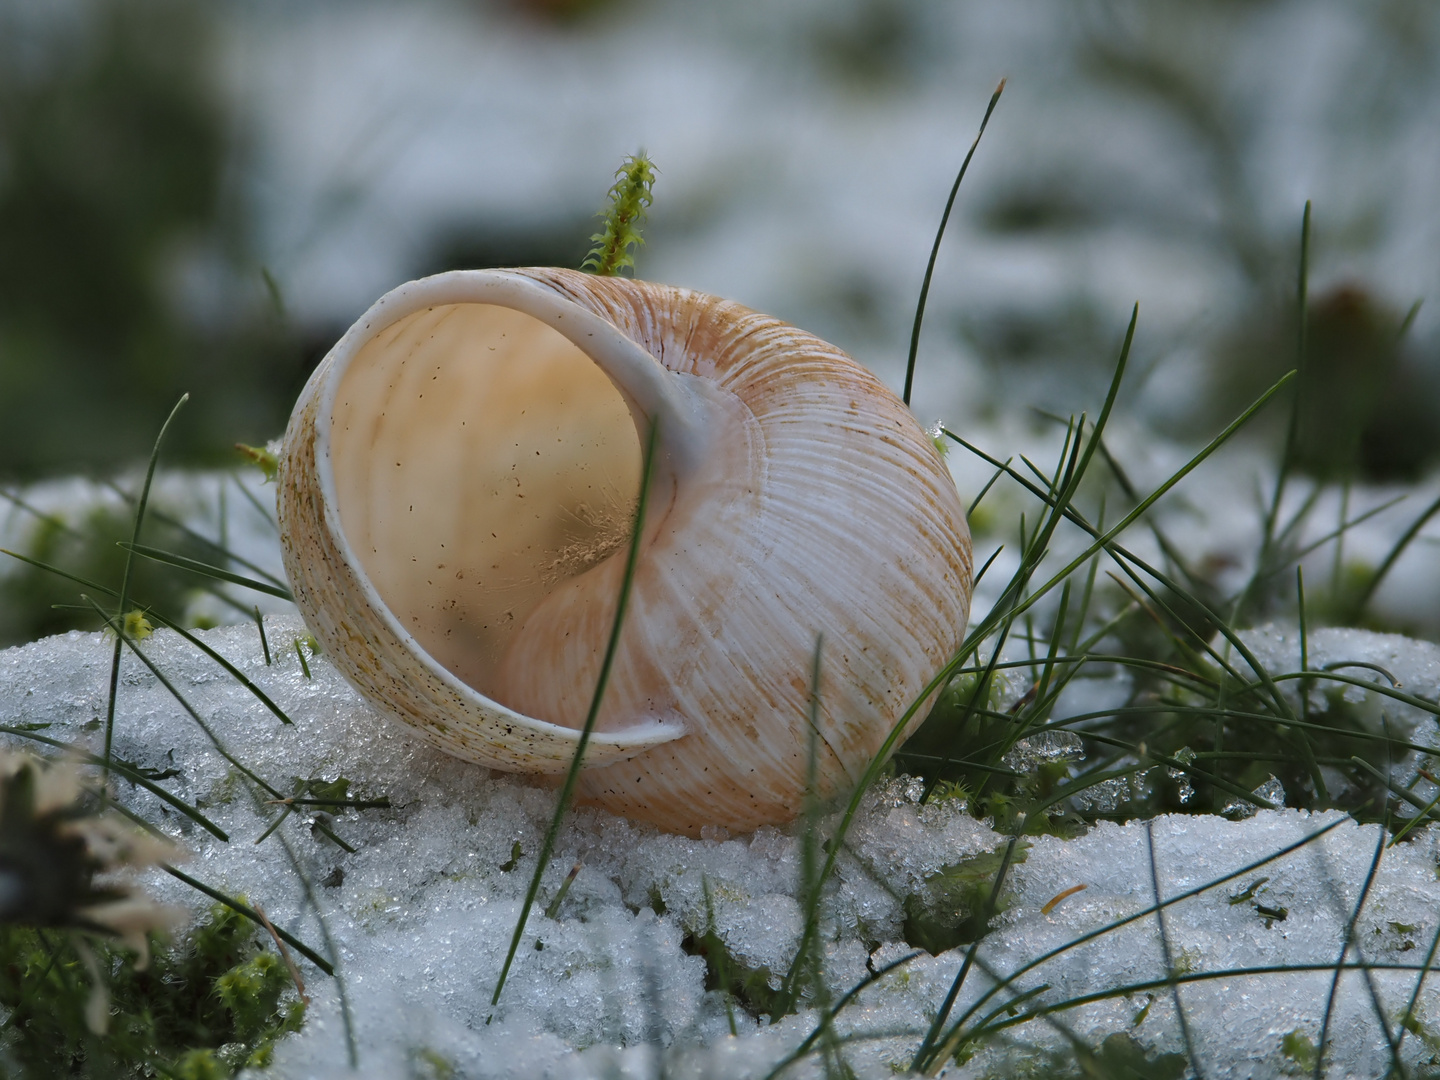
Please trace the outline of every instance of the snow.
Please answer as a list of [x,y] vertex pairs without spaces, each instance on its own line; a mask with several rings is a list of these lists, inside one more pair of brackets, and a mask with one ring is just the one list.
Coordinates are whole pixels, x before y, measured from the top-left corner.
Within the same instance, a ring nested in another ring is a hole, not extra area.
[[[118,797],[189,850],[187,874],[263,905],[274,922],[321,951],[324,937],[299,876],[303,872],[338,952],[365,1076],[409,1076],[437,1054],[463,1077],[684,1076],[761,1077],[815,1028],[813,1007],[773,1025],[735,1009],[739,1038],[731,1037],[723,995],[705,989],[705,963],[685,942],[712,930],[746,969],[769,969],[772,987],[791,962],[801,926],[801,830],[764,828],[749,836],[675,837],[589,808],[574,811],[563,830],[498,1007],[491,996],[553,803],[553,791],[443,757],[367,707],[321,656],[304,676],[293,644],[305,631],[295,616],[266,617],[274,665],[266,667],[255,625],[218,628],[199,635],[268,692],[295,723],[287,726],[178,635],[162,629],[140,647],[212,729],[213,741],[144,666],[126,657],[114,738],[117,757],[145,768],[180,770],[162,783],[230,834],[223,843],[140,788],[118,783]],[[1008,873],[1004,904],[954,1007],[958,1018],[1003,974],[1018,975],[1011,993],[1046,985],[1041,1003],[1165,978],[1150,861],[1165,899],[1220,881],[1164,911],[1172,965],[1184,972],[1335,962],[1382,834],[1338,815],[1279,810],[1240,821],[1186,816],[1095,827],[1080,839],[1034,838]],[[915,950],[904,941],[905,897],[918,897],[939,869],[1001,847],[1005,841],[953,801],[918,806],[919,783],[898,777],[866,796],[825,899],[822,935],[828,981],[837,994]],[[1330,970],[1229,976],[1184,984],[1178,992],[1207,1076],[1279,1076],[1287,1066],[1281,1040],[1295,1030],[1317,1043],[1333,974]],[[48,724],[44,736],[99,749],[111,646],[102,635],[74,632],[0,653],[0,723]],[[934,957],[922,953],[860,993],[836,1020],[851,1064],[866,1077],[905,1067],[961,965],[963,948]],[[1429,830],[1385,851],[1357,922],[1351,954],[1374,964],[1418,964],[1440,926],[1439,850]],[[1382,1075],[1389,1060],[1370,987],[1393,1034],[1416,980],[1410,969],[1341,977],[1330,1022],[1331,1076]],[[1155,1053],[1184,1050],[1171,992],[1163,984],[1057,1013],[1056,1021],[1091,1044],[1120,1031]],[[268,1078],[347,1076],[338,984],[303,964],[315,1003],[304,1029],[280,1045]],[[298,812],[256,846],[278,809],[252,797],[216,744],[285,795],[297,780],[348,778],[351,799],[389,798],[391,808],[335,811],[323,821],[357,851],[347,854],[312,826],[319,814]],[[1352,630],[1310,635],[1310,663],[1376,657],[1415,693],[1435,692],[1436,646]],[[1065,1040],[1059,1029],[1034,1020],[1011,1030],[947,1076],[1007,1075]],[[1427,982],[1401,1056],[1412,1064],[1428,1055],[1440,1001]],[[159,899],[203,911],[210,901],[158,871],[144,883]],[[1291,663],[1283,633],[1264,630],[1247,639],[1276,664]],[[581,867],[553,919],[543,913],[574,865]],[[1235,873],[1329,828],[1281,859]],[[819,1075],[821,1063],[809,1058],[786,1075]]]

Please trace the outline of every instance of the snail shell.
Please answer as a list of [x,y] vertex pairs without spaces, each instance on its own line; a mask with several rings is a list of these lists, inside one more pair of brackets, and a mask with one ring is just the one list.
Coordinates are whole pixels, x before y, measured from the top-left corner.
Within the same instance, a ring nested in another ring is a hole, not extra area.
[[[286,570],[307,623],[331,658],[363,695],[452,755],[501,770],[560,774],[572,761],[611,632],[640,485],[641,434],[659,426],[648,505],[626,618],[578,788],[580,800],[694,836],[706,824],[740,831],[792,819],[801,805],[812,753],[822,794],[852,786],[910,703],[959,647],[970,607],[971,553],[964,513],[942,458],[905,406],[871,374],[830,344],[740,305],[690,290],[553,269],[453,272],[405,284],[383,297],[349,330],[310,377],[283,440],[278,499]],[[809,724],[812,661],[818,635],[825,635],[815,737]]]

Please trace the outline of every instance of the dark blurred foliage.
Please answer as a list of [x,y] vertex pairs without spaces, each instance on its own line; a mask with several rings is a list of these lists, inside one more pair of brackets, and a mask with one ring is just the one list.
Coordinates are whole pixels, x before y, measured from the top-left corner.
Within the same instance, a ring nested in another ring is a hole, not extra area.
[[554,25],[565,25],[583,22],[591,18],[609,14],[625,4],[628,0],[504,0],[506,6],[526,17]]
[[[268,1064],[276,1040],[302,1027],[304,1006],[289,996],[290,978],[283,961],[261,941],[255,926],[228,908],[218,905],[182,945],[156,950],[152,964],[142,970],[122,949],[98,942],[86,946],[77,935],[57,935],[13,923],[0,923],[0,1002],[6,1010],[3,1076],[30,1080],[65,1077],[106,1078],[165,1076],[185,1080],[230,1078],[240,1066]],[[97,1035],[86,1018],[92,989],[88,968],[97,961],[106,978],[109,1009],[104,1036]]]
[[969,313],[958,322],[958,333],[983,360],[990,364],[1010,366],[1031,364],[1047,368],[1051,365],[1085,363],[1096,357],[1113,356],[1115,349],[1115,328],[1112,320],[1083,298],[1076,297],[1066,304],[1033,310],[1016,307],[999,307],[983,313]]
[[[992,232],[1064,244],[1080,234],[1127,228],[1190,245],[1202,259],[1218,255],[1233,276],[1241,299],[1229,316],[1209,328],[1199,351],[1208,361],[1209,394],[1191,406],[1174,434],[1199,438],[1232,418],[1287,371],[1297,367],[1295,467],[1322,480],[1412,480],[1440,459],[1440,340],[1415,340],[1403,333],[1413,296],[1387,297],[1369,280],[1323,285],[1311,296],[1301,357],[1296,296],[1301,204],[1290,220],[1278,221],[1262,212],[1268,181],[1262,167],[1267,111],[1237,89],[1236,57],[1248,46],[1247,31],[1287,8],[1286,0],[1098,0],[1074,9],[1079,42],[1073,59],[1079,79],[1110,94],[1115,105],[1139,122],[1159,121],[1174,160],[1184,161],[1195,190],[1184,199],[1167,192],[1096,159],[1046,167],[999,192],[980,208],[979,222]],[[1417,106],[1414,86],[1428,79],[1440,32],[1440,9],[1422,0],[1380,0],[1361,9],[1367,45],[1357,63],[1331,75],[1347,92],[1327,107],[1327,121],[1355,154],[1394,136]],[[958,323],[957,333],[975,353],[1008,373],[1086,365],[1106,372],[1115,357],[1110,338],[1081,300],[1058,305],[985,312]],[[1375,242],[1388,211],[1383,180],[1342,209],[1317,204],[1309,262],[1312,281],[1321,280],[1334,257],[1365,251]],[[1288,409],[1271,408],[1254,424],[1278,446],[1288,434]]]
[[[24,562],[7,566],[0,580],[0,648],[75,629],[96,630],[103,626],[103,619],[79,598],[86,591],[104,606],[108,599],[69,580]],[[38,519],[22,550],[28,557],[117,590],[123,578],[127,552],[117,544],[132,539],[133,516],[116,508],[96,507],[74,524],[50,516]],[[186,615],[193,589],[213,587],[211,581],[141,557],[132,562],[131,602],[147,611],[154,611],[182,625],[192,624]],[[200,561],[219,562],[217,549],[175,526],[153,506],[142,542]]]
[[1295,303],[1259,310],[1215,346],[1214,397],[1221,409],[1237,410],[1287,370],[1297,369],[1293,466],[1322,480],[1367,479],[1377,481],[1415,480],[1440,454],[1440,365],[1406,336],[1407,313],[1391,308],[1359,283],[1337,286],[1309,300],[1302,354]]
[[811,48],[822,69],[840,81],[867,90],[913,78],[917,66],[931,58],[924,6],[911,0],[843,0],[823,6],[814,27]]
[[425,274],[461,269],[537,266],[579,267],[591,245],[588,236],[598,227],[599,217],[585,217],[566,220],[558,224],[550,220],[527,227],[517,227],[514,222],[454,223],[437,232],[430,256],[422,268]]
[[[224,190],[229,155],[236,153],[212,76],[214,47],[204,5],[173,0],[84,0],[76,18],[8,17],[0,26],[0,475],[20,477],[80,469],[107,469],[144,455],[170,405],[186,390],[193,400],[171,434],[170,460],[212,461],[237,438],[256,442],[279,431],[304,374],[304,356],[275,307],[264,309],[259,267],[246,267],[244,216]],[[214,298],[207,316],[183,294],[207,288]]]

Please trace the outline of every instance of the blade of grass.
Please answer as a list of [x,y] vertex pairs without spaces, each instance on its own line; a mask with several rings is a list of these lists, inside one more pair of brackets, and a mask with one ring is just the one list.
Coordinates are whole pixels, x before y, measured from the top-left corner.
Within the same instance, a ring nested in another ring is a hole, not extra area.
[[[1178,471],[1158,487],[1114,526],[1099,535],[1083,553],[1072,560],[1029,598],[1022,602],[1020,611],[1027,609],[1061,582],[1098,551],[1102,550],[1186,476],[1201,464],[1226,442],[1281,389],[1293,379],[1293,372],[1283,377],[1277,382]],[[963,444],[962,440],[948,431],[944,432]],[[1167,578],[1163,578],[1168,586],[1175,587]],[[1147,568],[1146,573],[1159,574]]]
[[[243,566],[264,579],[277,586],[283,587],[287,584],[283,579],[232,551],[224,541],[217,542],[194,530],[179,519],[159,510],[151,510],[150,516],[173,528],[187,538],[196,543],[213,551],[224,559]],[[133,503],[134,497],[127,493],[112,482],[106,484],[125,500]],[[222,498],[224,489],[222,485]]]
[[[208,656],[239,682],[284,724],[293,724],[292,720],[272,699],[241,671],[221,654],[190,631],[157,611],[146,610],[147,618],[175,632]],[[10,556],[105,595],[118,596],[117,592],[103,585],[54,566],[1,548],[0,553]],[[86,604],[83,609],[93,610],[93,604]]]
[[[1293,465],[1294,449],[1298,431],[1298,409],[1299,395],[1298,390],[1292,401],[1285,442],[1273,492],[1263,523],[1261,545],[1256,564],[1256,574],[1261,573],[1269,564],[1282,502],[1290,471]],[[1311,202],[1306,200],[1302,217],[1297,283],[1296,372],[1305,368],[1306,339],[1308,310],[1308,265],[1311,228]],[[1258,582],[1254,576],[1235,599],[1235,622]]]
[[643,535],[644,520],[655,463],[654,456],[659,424],[652,421],[647,439],[642,468],[642,475],[633,528],[614,619],[589,709],[569,768],[557,799],[555,811],[546,833],[509,947],[491,999],[491,1007],[497,1005],[512,965],[539,887],[576,785],[590,737],[593,731],[604,696],[629,600]]
[[[967,519],[971,517],[993,485],[1004,473],[1003,467],[996,470],[967,508],[966,515]],[[1013,459],[1008,459],[1004,465],[1008,466]]]
[[[1314,1080],[1323,1080],[1325,1055],[1328,1044],[1329,1031],[1341,976],[1347,954],[1355,943],[1355,929],[1369,895],[1385,850],[1386,829],[1380,829],[1374,853],[1359,897],[1346,926],[1339,955],[1335,963],[1318,1041],[1313,1076]],[[1385,1030],[1387,1040],[1393,1049],[1395,1042],[1389,1031],[1384,1015],[1381,1010],[1380,1021]]]
[[820,1022],[805,1039],[793,1051],[774,1066],[763,1080],[774,1080],[787,1068],[807,1055],[824,1030],[832,1025],[835,1018],[863,990],[898,968],[919,957],[921,953],[917,951],[900,958],[873,971],[853,986],[828,1009],[824,1013]]
[[1154,819],[1145,821],[1149,868],[1155,904],[1155,915],[1158,927],[1165,969],[1186,1054],[1198,1080],[1204,1080],[1204,1075],[1198,1063],[1188,1020],[1185,1014],[1175,979],[1176,971],[1168,932],[1165,921],[1165,912],[1160,886],[1154,839]]
[[117,546],[127,550],[131,554],[217,580],[237,585],[285,600],[293,602],[294,598],[289,589],[234,573],[213,565],[159,549],[134,543],[119,542]]
[[[282,793],[258,776],[231,753],[207,722],[179,691],[161,669],[136,644],[124,630],[122,622],[114,621],[109,624],[119,639],[151,672],[161,684],[193,719],[220,755],[246,777],[277,800],[285,798]],[[104,614],[102,609],[91,600],[92,605],[99,614]]]
[[1351,621],[1358,622],[1369,602],[1380,585],[1396,562],[1423,528],[1440,509],[1439,497],[1420,514],[1406,531],[1392,547],[1378,569],[1368,580],[1364,589],[1351,608]]
[[981,934],[968,948],[963,961],[936,1015],[915,1054],[910,1066],[911,1071],[932,1075],[950,1055],[948,1044],[936,1045],[936,1039],[944,1028],[956,1000],[974,964],[977,952],[985,930],[994,914],[1005,877],[1012,862],[1019,835],[1010,838],[986,899],[980,924]]
[[[1026,552],[1019,567],[996,606],[967,636],[960,650],[930,681],[903,712],[870,762],[851,795],[832,841],[818,880],[821,888],[828,879],[866,791],[878,776],[919,707],[939,690],[998,625],[1010,622],[1026,608],[1034,604],[1062,578],[1052,579],[1042,590],[1023,601],[1017,600],[1047,549],[1048,539],[1064,516],[1107,423],[1122,382],[1138,316],[1137,304],[1130,320],[1112,381],[1091,440],[1081,452],[1079,439],[1074,440],[1078,454],[1071,457],[1059,498]],[[1152,503],[1194,467],[1196,460],[1148,500]],[[1226,438],[1268,398],[1268,394],[1227,431]],[[817,916],[814,909],[804,912],[805,926]],[[1133,519],[1127,518],[1114,529],[1117,534]],[[1149,505],[1144,503],[1133,514],[1137,518]],[[1201,460],[1218,445],[1218,441],[1202,453]],[[1076,565],[1082,565],[1094,551],[1083,557]]]
[[[805,792],[803,811],[805,826],[801,839],[801,896],[806,898],[807,909],[816,884],[815,852],[820,806],[816,791],[820,736],[818,724],[820,667],[824,636],[818,633],[813,657],[808,704],[808,744]],[[819,988],[823,982],[819,968],[820,959],[813,949],[817,926],[805,925],[797,950],[796,960],[782,984],[774,1013],[782,1017],[793,1011],[798,998],[801,978],[808,974],[814,987]],[[818,896],[814,902],[818,910]]]
[[1006,546],[1002,544],[994,551],[972,580],[972,591],[979,583],[983,578],[990,567],[995,561]]
[[[347,982],[340,965],[339,954],[313,885],[300,860],[283,833],[278,833],[277,839],[286,855],[292,871],[300,882],[308,903],[313,911],[330,964],[329,974],[335,979],[346,1042],[348,1062],[352,1071],[359,1070],[359,1059],[354,1020],[349,999]],[[259,802],[252,791],[252,800]]]
[[923,279],[912,329],[904,388],[902,399],[906,405],[910,404],[921,326],[938,253],[959,188],[990,118],[1005,87],[1006,81],[1002,79],[993,93],[982,119],[978,133],[964,159],[950,192],[932,248]]
[[1398,1054],[1405,1037],[1418,1023],[1415,1013],[1425,980],[1432,971],[1437,952],[1440,948],[1440,924],[1437,924],[1436,931],[1432,935],[1432,939],[1408,1003],[1404,1011],[1400,1014],[1399,1029],[1394,1050]]
[[[162,443],[171,424],[188,399],[188,394],[183,394],[172,409],[163,424],[152,449],[140,495],[135,506],[131,544],[138,544],[143,526],[152,482]],[[104,735],[104,757],[106,764],[102,769],[102,782],[111,757],[115,711],[118,691],[122,645],[118,635],[112,656]],[[133,552],[127,552],[118,599],[117,618],[122,624],[127,610],[134,560]]]
[[[112,758],[109,767],[116,775],[150,792],[221,841],[229,842],[229,835],[195,807],[179,798],[135,770]],[[98,766],[105,766],[105,760],[102,756],[91,753],[71,744],[18,727],[0,724],[0,732],[44,744],[62,750],[68,755]]]
[[[263,929],[265,924],[255,910],[242,902],[198,880],[169,864],[162,863],[161,868],[170,875],[249,919]],[[334,966],[322,956],[284,929],[276,927],[275,932],[292,947],[303,955],[328,976],[335,976]]]
[[244,482],[236,477],[234,482],[248,502],[253,506],[272,531],[279,533],[279,526],[274,514],[273,510],[267,510],[259,500],[249,489]]
[[268,644],[268,639],[265,630],[262,616],[257,606],[254,607],[254,615],[257,628],[262,646],[262,650],[265,664],[267,667],[272,666],[271,656]]
[[[1344,520],[1334,529],[1295,551],[1289,558],[1289,562],[1297,562],[1314,551],[1333,541],[1339,541],[1344,534],[1360,524],[1390,509],[1407,499],[1408,495],[1402,493],[1352,519]],[[1272,569],[1266,576],[1272,576],[1284,570],[1283,566]]]
[[[1336,971],[1336,964],[1325,962],[1265,965],[1176,974],[1171,978],[1160,978],[1111,987],[1052,1003],[1005,1018],[983,1032],[976,1032],[975,1036],[988,1036],[1051,1014],[1079,1008],[1089,1004],[1166,989],[1172,982],[1179,985],[1219,980]],[[1365,964],[1356,962],[1339,965],[1339,971],[1421,971],[1420,964],[1394,962]]]
[[[1234,871],[1177,894],[1159,904],[1150,906],[1080,935],[1061,945],[1024,963],[1008,976],[996,979],[996,985],[984,992],[952,1025],[952,1031],[958,1030],[990,1000],[1021,976],[1066,953],[1098,938],[1153,915],[1159,907],[1169,907],[1251,873],[1302,848],[1351,820],[1347,817],[1341,817],[1306,836]],[[1157,986],[1165,987],[1172,981],[1184,981],[1185,975],[1157,981]],[[1331,964],[1316,965],[1320,970],[1330,970]]]
[[[1122,569],[1136,581],[1126,566],[1127,561],[1193,604],[1215,623],[1219,631],[1259,674],[1262,681],[1272,692],[1278,708],[1285,714],[1290,715],[1289,706],[1271,680],[1268,673],[1225,621],[1201,598],[1181,586],[1171,578],[1113,541],[1114,537],[1145,510],[1149,505],[1138,506],[1116,527],[1103,532],[1090,524],[1069,505],[1062,508],[1066,518],[1096,538],[1096,542],[1050,583],[1063,579],[1084,559],[1102,547],[1120,564]],[[1185,467],[1184,473],[1190,471],[1227,439],[1295,375],[1291,371],[1273,386]],[[992,464],[1001,463],[947,429],[941,429],[945,435]],[[1051,503],[1051,498],[1018,472],[1007,469],[1007,473],[1037,496]],[[1146,499],[1146,504],[1152,504],[1181,478],[1179,473]],[[1233,671],[1226,660],[1213,650],[1206,649],[1226,671]],[[1142,584],[1152,599],[1156,599],[1152,590]]]
[[23,499],[18,495],[8,490],[0,489],[0,497],[11,503],[16,507],[30,514],[40,521],[72,538],[84,539],[84,534],[70,525],[61,517],[41,510]]

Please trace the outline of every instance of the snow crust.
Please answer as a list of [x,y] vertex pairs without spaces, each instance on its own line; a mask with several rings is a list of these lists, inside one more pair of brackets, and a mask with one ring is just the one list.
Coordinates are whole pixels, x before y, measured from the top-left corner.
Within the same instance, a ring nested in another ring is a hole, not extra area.
[[[442,1059],[459,1077],[764,1076],[816,1027],[813,1006],[774,1025],[734,1009],[738,1037],[731,1036],[724,995],[711,990],[693,940],[711,929],[746,970],[768,971],[772,988],[792,961],[802,922],[800,829],[682,839],[591,809],[576,810],[563,830],[499,1005],[489,1003],[554,799],[553,791],[444,757],[370,710],[321,656],[304,676],[294,645],[305,629],[295,616],[266,617],[273,664],[267,668],[255,626],[222,627],[199,635],[265,689],[295,722],[285,726],[206,656],[172,632],[160,631],[140,647],[215,733],[213,741],[146,667],[126,656],[113,744],[118,758],[171,776],[159,782],[230,835],[223,843],[140,788],[119,782],[117,797],[190,850],[186,873],[263,906],[272,920],[323,953],[327,933],[338,956],[364,1077],[425,1076]],[[1208,1077],[1280,1076],[1296,1066],[1281,1047],[1293,1032],[1317,1044],[1347,927],[1364,895],[1349,954],[1377,967],[1339,977],[1329,1024],[1329,1076],[1382,1076],[1417,974],[1422,963],[1440,925],[1437,843],[1426,829],[1384,850],[1382,832],[1337,815],[1275,810],[1238,822],[1188,815],[1097,827],[1079,839],[1034,838],[1008,874],[1003,906],[950,1015],[957,1019],[1007,974],[1014,984],[978,1005],[977,1017],[1034,988],[1049,987],[1019,1009],[1127,986],[1151,985],[1009,1028],[948,1076],[1011,1076],[1074,1035],[1094,1045],[1120,1031],[1154,1053],[1184,1051],[1176,994]],[[867,795],[826,898],[822,938],[828,979],[837,996],[880,967],[917,951],[904,941],[906,905],[942,869],[1006,843],[955,801],[919,806],[920,784],[900,777]],[[35,733],[99,750],[112,643],[100,635],[74,632],[0,653],[0,724],[49,724]],[[933,957],[923,952],[860,992],[835,1022],[848,1060],[863,1077],[904,1069],[964,961],[964,948]],[[301,961],[314,1003],[303,1031],[280,1045],[268,1079],[349,1076],[339,983]],[[298,781],[349,779],[349,799],[390,799],[391,808],[296,813],[258,845],[279,809],[253,797],[226,753],[287,795]],[[1436,647],[1351,630],[1343,640],[1311,635],[1310,662],[1366,647],[1416,692],[1434,693]],[[1397,1053],[1412,1066],[1434,1054],[1440,1003],[1428,981]],[[158,897],[202,912],[211,901],[158,870],[145,884]],[[1167,988],[1166,945],[1177,973],[1233,972]],[[1153,903],[1237,875],[1166,908],[1163,940]],[[580,867],[553,919],[544,913],[574,866]],[[807,1057],[784,1075],[821,1075],[821,1062]],[[1241,974],[1237,970],[1301,964],[1316,970]],[[1257,634],[1254,648],[1283,650],[1284,639]],[[1251,866],[1322,831],[1323,835],[1275,861]],[[357,850],[349,854],[323,836],[322,824]]]

